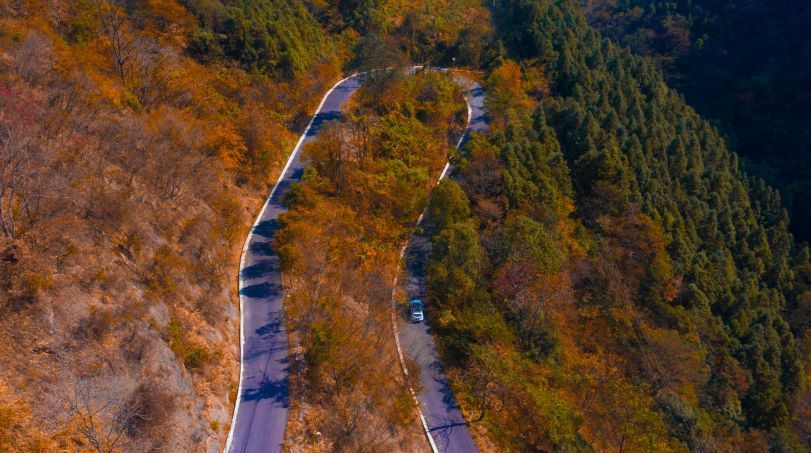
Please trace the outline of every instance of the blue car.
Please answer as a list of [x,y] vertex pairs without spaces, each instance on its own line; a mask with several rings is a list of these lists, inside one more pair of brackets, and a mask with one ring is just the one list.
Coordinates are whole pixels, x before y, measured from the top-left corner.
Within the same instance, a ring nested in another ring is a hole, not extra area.
[[424,318],[423,309],[423,304],[421,300],[415,299],[410,302],[410,313],[412,322],[422,322]]

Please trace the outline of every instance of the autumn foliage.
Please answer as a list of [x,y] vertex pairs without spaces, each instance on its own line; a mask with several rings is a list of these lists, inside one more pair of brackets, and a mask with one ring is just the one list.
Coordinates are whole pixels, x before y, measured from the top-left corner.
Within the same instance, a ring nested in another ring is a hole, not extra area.
[[5,451],[88,450],[107,451],[165,449],[181,452],[220,448],[227,432],[238,373],[236,278],[239,246],[254,212],[290,149],[300,120],[339,71],[337,56],[328,53],[302,67],[300,76],[276,81],[268,75],[252,74],[224,61],[199,62],[186,53],[197,26],[196,16],[182,3],[172,0],[121,2],[109,0],[3,2],[0,6],[0,227],[0,377],[0,449]]
[[398,367],[390,320],[390,300],[394,276],[398,271],[400,246],[408,236],[449,153],[451,139],[459,134],[464,104],[459,91],[447,76],[429,70],[407,77],[400,74],[387,80],[386,97],[378,99],[368,85],[361,88],[341,120],[327,124],[316,140],[304,148],[310,164],[303,181],[292,189],[287,199],[293,208],[284,217],[276,241],[290,295],[286,305],[289,322],[303,349],[303,376],[297,390],[303,394],[308,425],[292,434],[302,444],[311,445],[314,430],[321,431],[325,447],[338,450],[373,449],[412,449],[420,439],[409,389]]

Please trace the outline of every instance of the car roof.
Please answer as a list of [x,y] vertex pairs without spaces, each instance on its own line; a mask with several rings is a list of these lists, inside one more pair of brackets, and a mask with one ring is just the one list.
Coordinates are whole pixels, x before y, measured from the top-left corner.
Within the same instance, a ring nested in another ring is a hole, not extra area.
[[422,304],[422,301],[418,299],[415,299],[411,301],[410,304]]

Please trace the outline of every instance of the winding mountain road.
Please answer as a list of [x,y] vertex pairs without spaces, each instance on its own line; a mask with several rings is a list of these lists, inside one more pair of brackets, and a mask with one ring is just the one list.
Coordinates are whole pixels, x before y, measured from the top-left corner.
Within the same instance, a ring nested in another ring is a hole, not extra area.
[[[272,248],[272,241],[279,228],[278,217],[287,210],[281,201],[294,182],[300,181],[306,164],[301,157],[302,145],[313,140],[326,122],[341,118],[341,107],[361,85],[363,75],[356,74],[339,81],[328,91],[298,142],[246,240],[242,253],[239,278],[241,362],[240,380],[235,410],[225,448],[225,452],[277,452],[282,450],[290,403],[289,386],[289,369],[290,351],[284,319],[283,293],[279,257]],[[423,388],[418,397],[434,443],[442,451],[468,452],[477,450],[463,417],[459,411],[440,366],[435,347],[427,324],[407,324],[401,327],[401,338],[407,352],[420,363]],[[486,130],[483,109],[483,89],[460,76],[456,80],[473,86],[466,93],[470,116],[467,132]],[[415,237],[408,249],[413,258],[408,266],[409,277],[406,282],[410,294],[423,294],[420,262],[424,262],[425,253],[420,253],[420,237]]]
[[340,118],[342,105],[361,85],[362,75],[353,75],[338,82],[325,96],[298,142],[246,240],[240,264],[239,291],[241,318],[241,365],[239,389],[231,428],[226,442],[225,451],[242,453],[263,452],[277,452],[282,450],[290,400],[289,391],[289,369],[290,351],[284,317],[283,295],[279,257],[272,248],[272,241],[279,228],[278,217],[288,210],[281,201],[292,185],[301,180],[305,164],[301,157],[302,145],[314,139],[326,121]]
[[[417,395],[427,428],[433,440],[436,451],[443,452],[473,452],[478,450],[469,430],[468,425],[460,411],[441,365],[431,332],[430,323],[430,305],[426,313],[426,321],[419,323],[410,323],[407,310],[400,310],[398,320],[401,349],[420,366],[421,392]],[[426,232],[412,234],[405,252],[405,267],[406,275],[402,287],[408,300],[425,298],[424,268],[426,260],[430,252],[430,240]],[[470,118],[467,131],[460,141],[460,147],[470,132],[482,132],[488,129],[483,107],[484,99],[483,87],[476,83],[457,76],[457,80],[464,80],[470,87],[466,94]],[[442,177],[446,177],[452,173],[452,168],[446,168]]]

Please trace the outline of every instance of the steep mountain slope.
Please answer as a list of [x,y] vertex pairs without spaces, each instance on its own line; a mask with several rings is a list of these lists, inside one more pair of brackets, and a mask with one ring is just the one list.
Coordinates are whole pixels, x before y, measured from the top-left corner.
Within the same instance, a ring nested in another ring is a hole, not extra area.
[[453,143],[463,129],[466,112],[461,92],[446,74],[429,70],[406,76],[399,72],[379,73],[366,80],[340,117],[326,124],[318,138],[306,146],[304,155],[311,163],[300,184],[295,185],[287,199],[291,210],[280,218],[281,228],[275,240],[288,288],[286,311],[289,328],[300,342],[302,358],[293,369],[306,379],[296,379],[293,411],[306,423],[292,422],[289,428],[292,442],[305,448],[350,451],[361,449],[411,451],[426,446],[409,387],[419,389],[418,368],[407,364],[417,378],[407,383],[399,366],[391,322],[391,285],[399,269],[399,250],[412,230],[431,188],[442,170]]
[[[28,1],[0,3],[2,157],[0,179],[0,264],[2,332],[5,347],[0,357],[4,412],[13,420],[2,433],[3,448],[13,450],[33,445],[136,449],[217,450],[223,441],[236,388],[237,350],[235,271],[240,239],[268,187],[322,92],[338,77],[344,59],[370,67],[407,60],[409,54],[438,62],[469,40],[458,39],[465,33],[486,33],[487,16],[476,2],[458,2],[453,9],[434,1],[411,5],[256,1],[76,0],[61,2]],[[464,50],[467,59],[479,58],[476,47]],[[430,12],[436,21],[421,20]],[[455,18],[468,18],[463,26]]]
[[[441,220],[427,277],[448,362],[454,366],[458,393],[466,396],[469,412],[480,415],[495,442],[520,449],[674,450],[727,450],[747,445],[753,448],[794,449],[798,447],[796,399],[803,386],[805,355],[795,343],[795,335],[808,339],[808,324],[787,322],[804,312],[808,250],[795,246],[776,191],[746,175],[717,132],[666,85],[660,72],[650,63],[598,36],[571,1],[516,0],[495,3],[496,35],[506,49],[488,77],[488,109],[500,131],[471,143],[459,177],[467,197],[451,196],[445,209],[461,214]],[[464,207],[468,198],[473,202],[473,218]]]
[[811,102],[811,75],[807,63],[811,57],[811,4],[791,0],[700,0],[687,2],[587,0],[581,2],[590,23],[607,36],[661,62],[669,82],[705,117],[716,122],[723,133],[729,137],[731,148],[747,159],[746,168],[750,173],[760,175],[780,190],[792,219],[792,230],[800,240],[808,240],[811,235],[809,228],[809,151],[811,147]]
[[56,1],[0,2],[0,294],[0,408],[4,421],[0,436],[0,450],[121,450],[220,451],[225,439],[237,383],[238,349],[236,298],[236,265],[242,236],[296,136],[289,128],[318,101],[308,93],[321,91],[338,73],[336,62],[325,52],[294,71],[276,64],[282,75],[249,74],[225,61],[198,62],[185,54],[188,39],[197,33],[196,17],[175,1]]
[[[576,2],[567,0],[425,1],[130,0],[0,1],[0,345],[0,450],[220,451],[238,387],[237,262],[242,239],[316,103],[342,72],[425,62],[485,69],[490,132],[473,136],[459,158],[454,181],[438,186],[429,204],[431,254],[426,265],[427,319],[462,413],[484,448],[539,451],[799,451],[811,444],[811,394],[805,384],[811,347],[811,267],[808,249],[795,243],[778,192],[746,173],[719,133],[674,91],[654,64],[603,38],[589,27]],[[304,152],[313,165],[284,200],[291,206],[277,240],[291,296],[286,306],[297,354],[289,442],[316,450],[416,450],[423,445],[411,397],[392,350],[388,305],[400,244],[408,236],[464,119],[460,92],[450,80],[429,71],[410,77],[377,76],[361,89],[341,124],[331,124]],[[667,11],[700,3],[714,8],[730,2],[667,2]],[[774,74],[804,75],[788,63]],[[662,23],[679,43],[679,24]],[[710,53],[690,63],[707,70]]]

